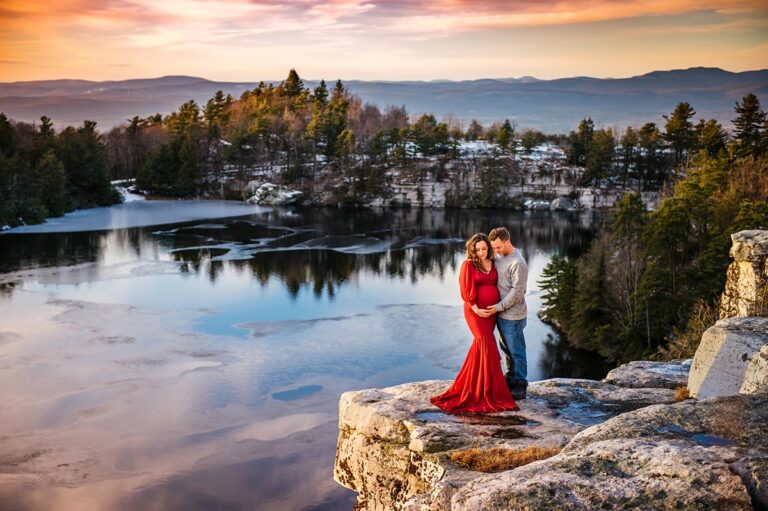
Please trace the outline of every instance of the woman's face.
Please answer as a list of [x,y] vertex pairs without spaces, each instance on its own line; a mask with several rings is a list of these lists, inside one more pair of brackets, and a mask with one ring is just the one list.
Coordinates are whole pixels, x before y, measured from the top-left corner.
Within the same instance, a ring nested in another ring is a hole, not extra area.
[[483,240],[482,240],[475,243],[475,252],[479,260],[483,261],[488,258],[489,248],[487,243]]

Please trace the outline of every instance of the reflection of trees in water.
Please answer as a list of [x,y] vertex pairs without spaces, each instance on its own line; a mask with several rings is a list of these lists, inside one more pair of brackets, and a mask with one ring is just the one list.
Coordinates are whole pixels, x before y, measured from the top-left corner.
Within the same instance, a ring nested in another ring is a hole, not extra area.
[[102,260],[110,253],[134,254],[138,258],[145,252],[156,253],[156,244],[147,239],[145,230],[138,228],[107,231],[99,231],[64,233],[7,234],[0,236],[0,272],[8,272],[43,267],[65,266]]
[[600,380],[605,377],[608,371],[614,367],[596,353],[571,347],[563,336],[547,334],[547,339],[543,342],[544,353],[539,362],[543,379],[560,377],[583,378]]
[[[418,209],[345,211],[326,208],[308,211],[274,210],[255,219],[271,225],[311,231],[317,240],[329,235],[328,241],[333,247],[316,247],[310,250],[265,251],[256,253],[251,260],[227,262],[238,268],[248,267],[254,277],[265,285],[272,274],[282,280],[294,296],[302,286],[311,285],[316,295],[320,296],[325,288],[331,297],[338,287],[351,279],[356,272],[363,271],[405,279],[415,283],[425,275],[443,277],[448,269],[455,270],[457,252],[464,252],[462,240],[479,231],[488,231],[495,226],[504,225],[510,229],[514,242],[528,254],[538,251],[558,251],[573,255],[583,252],[592,236],[593,217],[569,214],[529,213],[501,211],[423,210]],[[335,250],[360,243],[361,239],[387,241],[389,250],[367,254],[350,254]],[[286,247],[291,236],[273,241],[275,247]],[[307,240],[304,235],[296,239],[296,244]]]
[[315,295],[320,296],[325,288],[330,297],[334,296],[336,288],[344,282],[348,281],[350,277],[357,269],[357,256],[326,250],[305,250],[301,251],[281,251],[256,253],[252,259],[240,261],[231,261],[230,264],[237,268],[250,270],[251,275],[265,286],[272,275],[278,276],[285,284],[290,294],[295,297],[303,285],[311,285]]
[[[599,219],[590,214],[554,214],[547,212],[529,212],[405,209],[359,210],[340,210],[329,208],[300,210],[278,209],[244,218],[214,221],[226,225],[226,229],[205,227],[199,222],[189,222],[180,226],[164,226],[92,232],[9,235],[0,236],[0,271],[13,271],[26,268],[68,265],[109,259],[125,259],[128,254],[136,258],[158,259],[164,250],[177,249],[172,254],[173,259],[186,263],[182,270],[206,274],[213,283],[227,267],[248,272],[264,285],[271,276],[280,278],[294,297],[303,286],[310,286],[318,297],[325,291],[331,296],[360,270],[415,282],[427,275],[443,278],[447,270],[453,271],[463,249],[462,241],[474,233],[502,225],[509,227],[514,243],[529,256],[538,251],[557,251],[573,256],[584,252]],[[263,245],[266,250],[255,253],[251,259],[238,261],[214,260],[228,250],[209,246],[221,243],[250,243],[259,238],[269,238]],[[364,254],[345,253],[322,246],[327,235],[336,249],[342,250],[365,241],[375,244],[379,240],[386,242],[390,249]],[[282,250],[312,239],[321,244],[310,250]],[[151,234],[177,227],[172,236]],[[288,229],[299,231],[293,236]],[[194,248],[200,245],[210,245],[205,248]]]
[[[302,287],[310,286],[317,297],[325,292],[332,297],[338,288],[353,279],[357,272],[368,271],[374,274],[409,280],[412,284],[427,275],[442,279],[448,270],[455,272],[457,261],[463,257],[463,240],[478,231],[488,231],[493,227],[503,225],[509,228],[514,241],[527,255],[540,251],[557,251],[572,255],[582,253],[591,238],[595,219],[590,215],[509,212],[503,211],[426,210],[411,209],[393,210],[362,210],[352,211],[324,208],[312,210],[278,209],[251,217],[248,224],[243,219],[227,222],[227,229],[201,227],[193,225],[176,230],[173,236],[163,236],[161,242],[167,248],[174,248],[173,259],[187,263],[183,270],[206,273],[211,281],[215,281],[225,266],[248,273],[265,286],[272,276],[280,279],[292,295],[296,296]],[[194,248],[203,240],[208,244],[235,242],[250,244],[254,239],[269,234],[278,236],[264,242],[252,258],[245,260],[214,260],[228,252],[226,248]],[[374,244],[385,241],[387,249],[371,253],[357,254],[344,251],[362,243]],[[309,240],[313,243],[312,248],[297,249]],[[298,231],[291,235],[285,228]]]

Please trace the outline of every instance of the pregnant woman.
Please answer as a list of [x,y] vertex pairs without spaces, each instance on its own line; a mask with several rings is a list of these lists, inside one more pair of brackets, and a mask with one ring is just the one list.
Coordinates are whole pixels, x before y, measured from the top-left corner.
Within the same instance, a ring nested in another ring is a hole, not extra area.
[[498,303],[500,296],[496,286],[497,274],[493,264],[490,241],[486,235],[479,233],[473,235],[466,243],[466,250],[467,259],[463,262],[460,273],[460,284],[461,296],[464,302],[464,316],[474,338],[463,365],[452,385],[442,394],[431,398],[430,402],[447,412],[460,413],[485,413],[519,409],[508,388],[502,372],[494,334],[496,322],[494,315],[482,309]]

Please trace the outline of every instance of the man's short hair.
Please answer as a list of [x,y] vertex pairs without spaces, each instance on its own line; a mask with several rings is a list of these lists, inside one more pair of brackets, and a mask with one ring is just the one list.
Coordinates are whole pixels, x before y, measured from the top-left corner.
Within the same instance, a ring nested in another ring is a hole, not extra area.
[[504,242],[510,240],[510,234],[508,230],[504,227],[498,227],[491,230],[488,237],[492,241],[498,239]]

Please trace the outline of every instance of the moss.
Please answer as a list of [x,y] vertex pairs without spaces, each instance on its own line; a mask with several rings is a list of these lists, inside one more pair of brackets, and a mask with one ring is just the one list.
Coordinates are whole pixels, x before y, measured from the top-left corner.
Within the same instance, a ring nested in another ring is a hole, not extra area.
[[680,402],[691,398],[689,390],[686,386],[680,386],[675,389],[675,394],[674,398],[676,402]]
[[504,448],[478,449],[466,449],[453,452],[450,457],[451,460],[466,469],[483,472],[498,472],[515,468],[540,460],[548,458],[560,452],[561,447],[541,447],[531,446],[521,450]]

